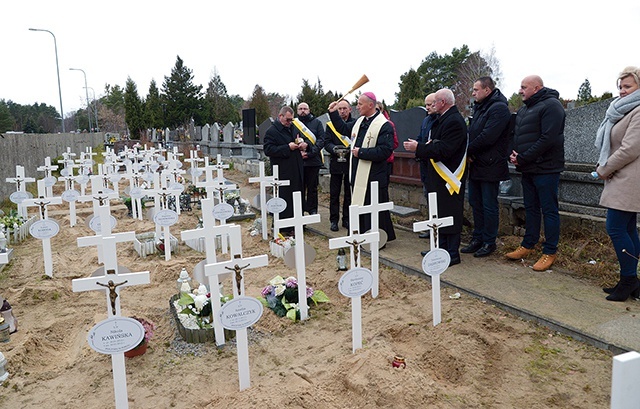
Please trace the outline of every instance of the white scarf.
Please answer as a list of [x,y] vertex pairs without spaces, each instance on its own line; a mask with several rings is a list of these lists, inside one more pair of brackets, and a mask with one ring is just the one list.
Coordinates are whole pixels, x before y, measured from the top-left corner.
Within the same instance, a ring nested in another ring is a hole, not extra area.
[[640,89],[624,97],[618,97],[612,101],[607,110],[605,116],[597,131],[595,145],[600,151],[598,162],[599,166],[605,166],[610,155],[610,144],[611,130],[614,125],[628,113],[640,105]]

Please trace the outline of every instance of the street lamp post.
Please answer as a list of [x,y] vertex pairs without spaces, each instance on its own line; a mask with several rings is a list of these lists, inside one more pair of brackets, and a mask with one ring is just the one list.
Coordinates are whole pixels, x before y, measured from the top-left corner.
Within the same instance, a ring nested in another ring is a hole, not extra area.
[[87,107],[87,111],[89,123],[89,132],[92,132],[92,128],[91,109],[88,94],[87,79],[85,71],[83,69],[75,68],[69,68],[69,70],[75,70],[80,71],[83,73],[85,82],[85,88]]
[[91,87],[87,87],[92,90],[94,106],[93,110],[94,112],[95,128],[96,132],[99,132],[98,117],[98,109],[97,102],[95,94],[95,90]]
[[60,79],[57,48],[57,43],[55,35],[51,31],[43,29],[29,28],[30,31],[37,31],[48,32],[53,36],[54,42],[55,53],[58,84],[59,91],[60,109],[62,129],[62,133],[66,133],[65,128],[64,118],[64,114],[62,102]]

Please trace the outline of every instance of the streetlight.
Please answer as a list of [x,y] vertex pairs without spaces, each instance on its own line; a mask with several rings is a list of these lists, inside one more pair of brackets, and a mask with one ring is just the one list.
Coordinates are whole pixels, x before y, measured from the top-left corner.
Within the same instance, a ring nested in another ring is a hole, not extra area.
[[55,35],[51,31],[43,29],[29,28],[30,31],[37,31],[48,32],[53,36],[54,42],[56,61],[56,65],[58,82],[59,94],[61,115],[62,133],[66,133],[65,128],[64,117],[64,113],[62,103],[61,89],[60,80],[59,67],[58,62],[57,43]]
[[92,90],[94,105],[94,107],[93,112],[94,110],[95,128],[96,132],[99,132],[98,117],[98,110],[97,101],[95,95],[95,90],[91,87],[87,87]]
[[92,132],[92,128],[91,111],[88,95],[88,91],[86,74],[84,70],[83,69],[75,68],[69,68],[69,70],[74,70],[81,71],[84,75],[85,85],[84,89],[85,88],[87,107],[87,111],[89,122],[89,132]]

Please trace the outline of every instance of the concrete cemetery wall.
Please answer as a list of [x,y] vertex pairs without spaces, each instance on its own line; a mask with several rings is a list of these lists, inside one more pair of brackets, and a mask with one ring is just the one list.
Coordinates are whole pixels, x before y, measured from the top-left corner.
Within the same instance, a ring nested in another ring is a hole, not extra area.
[[104,133],[88,133],[76,134],[66,133],[64,134],[3,134],[0,138],[0,200],[7,198],[15,189],[15,185],[4,180],[9,177],[15,177],[15,169],[17,165],[24,166],[26,176],[38,179],[43,176],[37,170],[38,166],[44,165],[44,160],[47,156],[53,159],[59,156],[69,148],[79,157],[79,152],[84,152],[86,147],[94,147],[104,144]]

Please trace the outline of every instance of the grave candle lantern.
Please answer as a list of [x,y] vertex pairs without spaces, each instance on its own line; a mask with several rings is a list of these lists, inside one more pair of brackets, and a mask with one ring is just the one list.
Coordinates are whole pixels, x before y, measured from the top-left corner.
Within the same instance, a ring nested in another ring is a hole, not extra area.
[[347,264],[347,257],[344,248],[339,248],[337,257],[336,258],[337,263],[338,267],[338,271],[345,271],[348,269]]
[[183,267],[177,280],[177,286],[178,292],[181,296],[182,293],[189,293],[191,292],[191,288],[192,280],[187,271],[184,267]]

